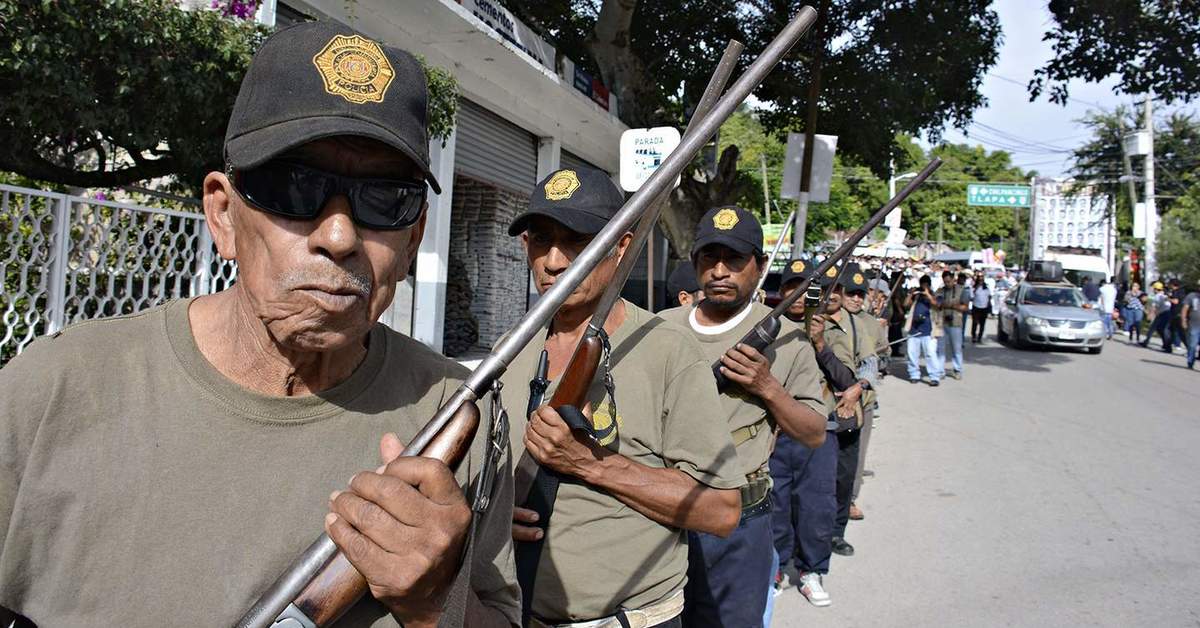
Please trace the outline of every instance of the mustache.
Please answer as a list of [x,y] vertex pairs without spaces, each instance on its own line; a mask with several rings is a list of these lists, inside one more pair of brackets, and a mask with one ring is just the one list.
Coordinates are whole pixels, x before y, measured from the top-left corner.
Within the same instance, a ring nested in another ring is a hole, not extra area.
[[291,270],[281,277],[280,281],[287,289],[294,289],[298,287],[318,287],[332,291],[352,293],[365,298],[370,296],[372,289],[372,278],[367,272],[337,268],[321,270],[315,269]]
[[711,281],[704,284],[705,291],[712,288],[722,288],[737,291],[739,287],[736,283],[721,281]]

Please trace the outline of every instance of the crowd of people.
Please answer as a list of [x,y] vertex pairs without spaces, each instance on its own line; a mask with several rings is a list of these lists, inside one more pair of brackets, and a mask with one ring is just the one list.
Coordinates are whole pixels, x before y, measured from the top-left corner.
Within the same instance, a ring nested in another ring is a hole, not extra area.
[[1123,283],[1118,286],[1111,281],[1101,280],[1095,283],[1085,279],[1083,290],[1088,305],[1098,310],[1105,323],[1106,336],[1111,339],[1117,334],[1125,335],[1129,343],[1148,348],[1155,335],[1160,337],[1160,351],[1170,354],[1178,348],[1183,350],[1188,368],[1194,370],[1200,343],[1200,282],[1188,289],[1178,277],[1153,282],[1148,291],[1143,291],[1140,282]]

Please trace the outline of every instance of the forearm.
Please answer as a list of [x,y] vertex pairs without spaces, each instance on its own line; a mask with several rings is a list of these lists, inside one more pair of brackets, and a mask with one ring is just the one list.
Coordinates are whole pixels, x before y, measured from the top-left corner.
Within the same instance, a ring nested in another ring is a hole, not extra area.
[[781,386],[777,386],[774,390],[761,398],[768,411],[775,419],[780,428],[790,437],[810,448],[817,448],[824,442],[826,429],[826,416],[795,399]]
[[601,457],[587,467],[582,480],[594,486],[604,489],[623,503],[656,522],[673,527],[725,536],[731,532],[740,518],[740,493],[733,489],[717,489],[706,486],[678,469],[648,467],[619,454],[611,453]]
[[854,385],[857,381],[855,373],[839,360],[827,346],[822,345],[816,354],[818,365],[824,374],[828,383],[835,392],[842,392]]
[[493,607],[486,605],[477,595],[474,591],[469,591],[465,613],[464,626],[468,628],[510,628],[514,626],[503,612]]

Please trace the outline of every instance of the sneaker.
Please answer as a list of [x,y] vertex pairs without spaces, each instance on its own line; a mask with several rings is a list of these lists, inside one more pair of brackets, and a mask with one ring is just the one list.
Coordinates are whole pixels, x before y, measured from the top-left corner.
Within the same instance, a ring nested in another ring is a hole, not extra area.
[[786,588],[790,587],[790,579],[781,567],[776,573],[772,587],[772,593],[774,597],[780,596]]
[[801,582],[799,589],[802,595],[813,605],[819,607],[829,606],[831,603],[830,595],[824,590],[820,574],[811,572],[801,574]]
[[962,380],[962,373],[959,371],[950,371],[947,376],[956,380]]
[[930,380],[929,385],[929,386],[934,387],[936,387],[940,385],[939,380]]

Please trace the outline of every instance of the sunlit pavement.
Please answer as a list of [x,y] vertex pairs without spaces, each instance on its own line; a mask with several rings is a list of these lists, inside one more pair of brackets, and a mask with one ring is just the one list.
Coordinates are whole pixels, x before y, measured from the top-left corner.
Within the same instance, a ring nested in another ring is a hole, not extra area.
[[966,347],[965,380],[945,380],[938,389],[889,376],[881,393],[882,413],[873,436],[867,466],[877,474],[864,485],[859,501],[867,519],[851,523],[846,538],[858,550],[852,558],[835,557],[825,583],[834,603],[828,608],[811,607],[793,587],[777,598],[773,626],[980,626],[1200,626],[1200,371],[1188,371],[1179,350],[1173,355],[1132,345],[1119,335],[1098,356],[1066,351],[1017,350],[998,344],[991,327],[984,345]]

